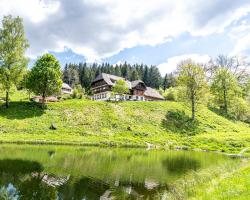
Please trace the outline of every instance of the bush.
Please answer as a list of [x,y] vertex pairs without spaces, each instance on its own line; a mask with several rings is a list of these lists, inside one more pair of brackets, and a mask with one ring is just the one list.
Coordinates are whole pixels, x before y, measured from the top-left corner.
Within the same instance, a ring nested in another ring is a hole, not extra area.
[[71,98],[78,99],[82,99],[85,95],[85,89],[81,87],[83,86],[80,85],[76,85],[74,88],[73,92],[71,96],[73,97]]
[[243,121],[250,123],[250,106],[248,102],[241,98],[235,97],[230,103],[229,109],[230,115],[232,115],[235,119]]
[[184,111],[177,110],[175,111],[171,111],[171,110],[167,112],[166,117],[162,122],[163,127],[167,129],[168,131],[180,133],[184,134],[193,135],[197,133],[203,131],[199,128],[199,124],[200,124],[197,120],[193,120],[187,115],[186,115]]
[[166,90],[163,94],[163,96],[166,100],[173,101],[177,101],[178,97],[177,92],[178,94],[177,88],[170,87],[170,88]]
[[57,98],[61,99],[59,100],[65,100],[72,99],[72,95],[68,94],[63,94]]

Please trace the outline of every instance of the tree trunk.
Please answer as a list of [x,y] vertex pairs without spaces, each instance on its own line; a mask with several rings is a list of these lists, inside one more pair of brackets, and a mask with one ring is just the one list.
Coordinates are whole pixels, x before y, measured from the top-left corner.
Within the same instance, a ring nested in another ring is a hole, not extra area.
[[46,107],[45,106],[45,99],[46,97],[44,93],[43,92],[42,99],[42,108]]
[[192,108],[192,120],[196,119],[195,118],[195,98],[193,92],[192,94],[191,100]]
[[9,90],[6,90],[6,95],[5,104],[6,108],[9,108]]
[[224,88],[223,94],[224,108],[225,113],[226,113],[227,115],[228,111],[227,98],[226,89]]

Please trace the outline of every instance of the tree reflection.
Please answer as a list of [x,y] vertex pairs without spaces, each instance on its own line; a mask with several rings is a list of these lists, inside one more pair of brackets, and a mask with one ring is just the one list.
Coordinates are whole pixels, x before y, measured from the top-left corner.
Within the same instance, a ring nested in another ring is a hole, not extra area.
[[200,162],[196,159],[192,158],[188,156],[182,155],[178,155],[180,156],[176,156],[170,157],[170,156],[166,158],[162,161],[162,165],[171,173],[177,174],[181,174],[185,173],[190,170],[196,170],[200,168],[201,166]]
[[13,159],[3,159],[5,160],[0,160],[0,173],[17,174],[27,174],[33,172],[41,172],[43,169],[42,165],[39,163],[35,161],[33,161],[17,159],[11,160]]
[[78,200],[83,199],[99,199],[105,192],[105,191],[109,189],[109,185],[106,183],[102,181],[87,177],[82,177],[79,179],[75,180],[71,180],[71,183],[64,185],[59,188],[59,194],[62,199],[74,199]]
[[[55,188],[47,186],[46,184],[41,181],[43,177],[41,173],[43,169],[43,167],[40,163],[33,161],[17,159],[12,160],[10,159],[0,160],[0,185],[2,185],[1,190],[1,197],[6,198],[13,197],[14,194],[16,199],[34,200],[45,199],[56,199],[56,192]],[[14,189],[10,190],[10,185]],[[13,191],[15,191],[14,193],[13,195]]]
[[46,200],[44,199],[56,200],[57,198],[57,191],[55,187],[52,187],[42,182],[42,176],[38,176],[34,177],[30,177],[21,183],[18,188],[19,188],[19,199],[26,200]]

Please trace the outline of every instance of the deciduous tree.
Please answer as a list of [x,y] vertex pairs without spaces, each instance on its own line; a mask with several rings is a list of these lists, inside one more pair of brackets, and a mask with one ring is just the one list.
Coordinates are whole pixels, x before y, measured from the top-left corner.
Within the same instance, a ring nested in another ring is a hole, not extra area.
[[60,64],[54,56],[50,54],[45,54],[37,60],[34,66],[29,74],[28,81],[29,89],[36,94],[42,96],[43,101],[42,102],[44,107],[45,99],[45,98],[51,95],[59,93],[61,89],[62,85],[62,73],[60,68]]
[[214,94],[216,102],[221,109],[226,113],[224,114],[228,114],[228,106],[230,102],[234,97],[239,96],[241,92],[241,88],[239,86],[235,75],[232,74],[228,68],[218,68],[215,73],[212,80],[211,91]]
[[12,86],[17,84],[21,79],[24,71],[27,66],[28,61],[25,57],[25,52],[29,45],[25,35],[22,19],[19,17],[14,18],[10,15],[4,17],[2,21],[2,28],[0,28],[0,81],[2,85],[3,90],[5,90],[6,94],[6,107],[9,107],[9,96],[10,90]]
[[194,120],[195,118],[196,106],[199,101],[203,96],[205,92],[206,84],[205,79],[205,75],[204,71],[201,67],[190,60],[188,60],[179,65],[177,70],[178,72],[177,82],[180,86],[185,87],[187,100],[191,103],[192,115],[192,119]]
[[119,94],[117,95],[122,95],[122,96],[130,91],[129,90],[129,89],[127,84],[125,80],[121,79],[116,82],[116,83],[112,88],[112,92],[114,95]]

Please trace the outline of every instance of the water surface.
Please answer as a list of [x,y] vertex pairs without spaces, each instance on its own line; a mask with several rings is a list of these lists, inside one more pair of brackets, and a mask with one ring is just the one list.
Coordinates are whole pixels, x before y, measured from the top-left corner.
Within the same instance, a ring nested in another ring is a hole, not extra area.
[[78,200],[113,199],[155,199],[164,191],[168,190],[168,187],[184,177],[194,171],[198,171],[227,162],[230,158],[218,154],[199,152],[152,150],[148,151],[143,149],[128,149],[81,147],[53,146],[10,145],[0,145],[0,199],[25,199],[29,200],[48,199],[71,199]]

